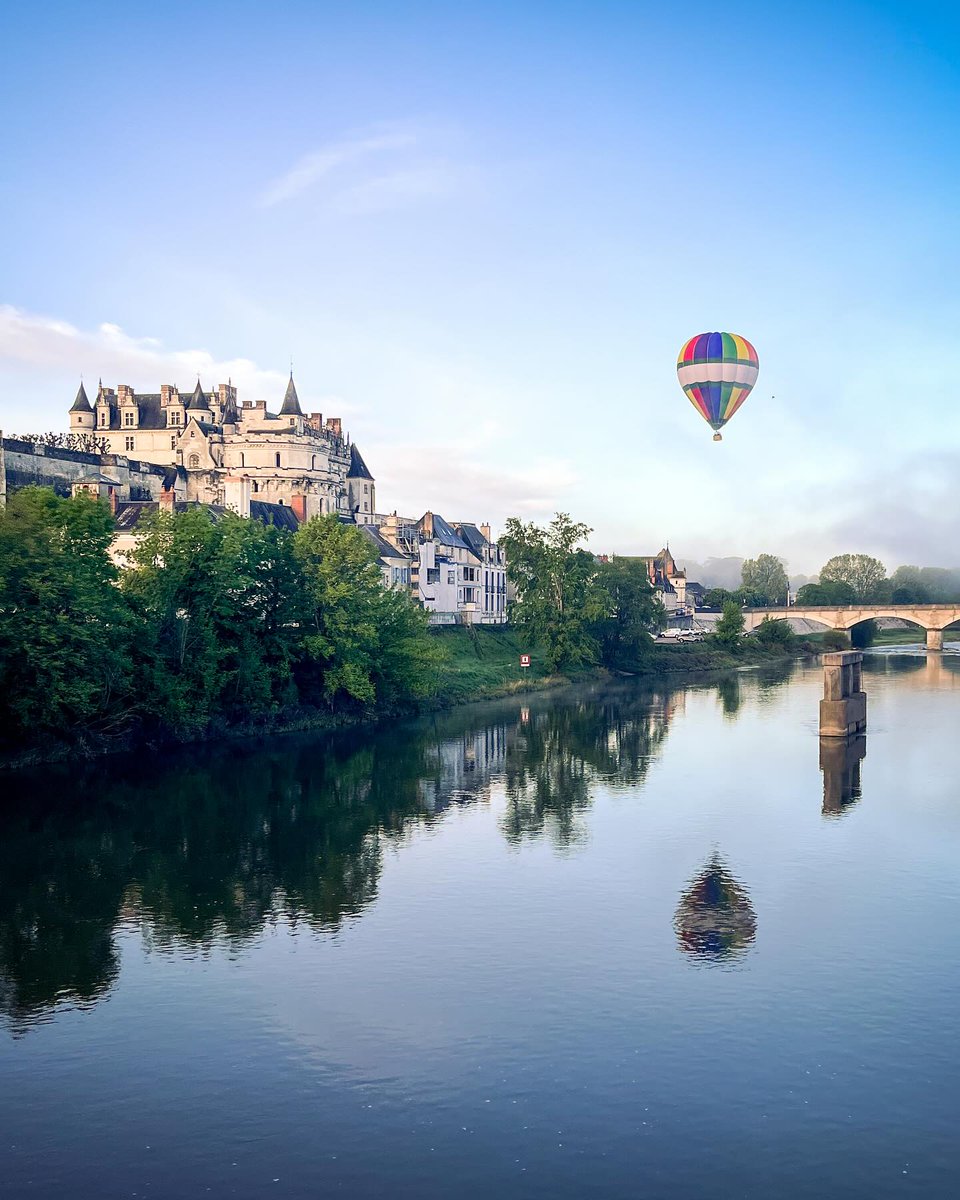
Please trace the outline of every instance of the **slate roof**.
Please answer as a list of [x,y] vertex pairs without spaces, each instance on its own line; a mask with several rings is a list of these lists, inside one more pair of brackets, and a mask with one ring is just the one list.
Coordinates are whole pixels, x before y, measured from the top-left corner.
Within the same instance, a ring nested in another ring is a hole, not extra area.
[[208,409],[210,405],[202,389],[199,377],[195,389],[186,406],[188,410],[193,409]]
[[83,476],[78,482],[84,484],[95,483],[100,484],[104,484],[116,487],[120,487],[120,481],[101,472],[95,471]]
[[[295,531],[299,526],[296,515],[290,506],[251,500],[251,519],[259,521],[263,524]],[[115,519],[117,532],[129,532],[135,529],[143,517],[158,511],[160,505],[155,501],[128,501],[118,505]],[[204,504],[196,501],[175,501],[174,512],[181,513],[193,508],[203,508],[216,520],[228,511],[224,506]]]
[[[434,513],[430,515],[432,519],[433,531],[433,536],[441,545],[464,549],[473,552],[471,546],[440,516]],[[425,525],[425,518],[422,518],[420,524],[422,530]]]
[[264,524],[295,531],[299,528],[299,523],[296,515],[291,506],[256,500],[251,500],[250,509],[251,519],[259,521]]
[[350,465],[348,471],[348,478],[361,478],[373,481],[374,479],[355,445],[351,445]]
[[76,398],[70,410],[71,413],[76,412],[92,412],[93,411],[88,399],[82,381],[81,383]]
[[290,376],[280,411],[280,416],[303,416],[291,371]]
[[381,559],[398,558],[412,562],[412,556],[401,550],[385,539],[376,527],[365,525],[360,527],[362,531],[374,545]]
[[486,538],[475,524],[469,523],[458,523],[457,530],[472,551],[477,555],[482,556],[484,549],[488,543]]
[[[190,418],[189,424],[191,420],[204,434],[218,433],[222,433],[222,427],[218,425],[203,421],[197,418]],[[179,432],[176,426],[171,428]]]

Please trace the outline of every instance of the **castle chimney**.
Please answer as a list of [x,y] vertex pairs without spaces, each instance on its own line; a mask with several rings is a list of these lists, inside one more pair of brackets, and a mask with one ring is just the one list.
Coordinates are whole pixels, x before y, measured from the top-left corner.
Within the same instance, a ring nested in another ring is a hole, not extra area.
[[172,486],[168,488],[164,487],[161,491],[159,499],[159,511],[172,514],[175,510],[175,488]]
[[227,476],[224,481],[224,502],[226,507],[232,509],[240,516],[246,518],[250,518],[251,490],[251,479],[247,476]]
[[293,494],[290,500],[290,506],[295,514],[299,524],[304,524],[307,520],[307,499],[305,495],[301,494]]
[[487,522],[479,527],[481,533],[488,543],[492,543],[491,531],[491,527]]

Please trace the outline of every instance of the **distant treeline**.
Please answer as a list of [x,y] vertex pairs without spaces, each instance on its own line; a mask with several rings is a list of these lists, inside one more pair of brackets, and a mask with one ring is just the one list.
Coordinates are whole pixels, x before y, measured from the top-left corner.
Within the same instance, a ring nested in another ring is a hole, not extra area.
[[[860,553],[846,553],[832,557],[819,571],[819,582],[803,584],[796,592],[796,604],[810,606],[827,606],[863,603],[877,604],[960,603],[960,570],[906,565],[899,567],[888,577],[884,564],[874,557]],[[719,608],[731,600],[750,606],[777,606],[785,603],[788,586],[783,560],[769,554],[760,554],[756,560],[746,560],[742,565],[740,587],[734,591],[721,588],[710,589],[703,598],[706,606]]]
[[145,737],[196,736],[212,727],[267,719],[306,706],[332,712],[403,711],[435,691],[442,651],[428,630],[425,615],[406,593],[383,588],[375,550],[361,531],[330,516],[313,519],[293,534],[227,513],[213,519],[201,508],[146,519],[128,568],[119,572],[109,556],[114,520],[104,503],[82,496],[64,500],[43,487],[15,492],[0,514],[0,743],[7,752],[53,741],[108,738],[133,732]]

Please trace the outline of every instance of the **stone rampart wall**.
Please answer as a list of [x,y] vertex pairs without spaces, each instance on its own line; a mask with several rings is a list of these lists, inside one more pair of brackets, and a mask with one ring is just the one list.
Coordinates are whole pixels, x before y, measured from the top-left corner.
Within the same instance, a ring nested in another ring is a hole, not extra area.
[[69,497],[73,483],[98,472],[117,480],[121,488],[120,499],[159,499],[165,468],[112,454],[102,455],[60,447],[53,447],[16,438],[0,438],[0,503],[9,493],[30,486],[48,486],[60,495]]

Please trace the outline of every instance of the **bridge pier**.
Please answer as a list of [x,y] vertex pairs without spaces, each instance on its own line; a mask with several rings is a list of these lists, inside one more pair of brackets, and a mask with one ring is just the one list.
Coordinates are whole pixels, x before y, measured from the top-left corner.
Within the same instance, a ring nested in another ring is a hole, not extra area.
[[824,654],[822,658],[824,667],[824,696],[820,704],[820,737],[835,737],[846,738],[866,729],[866,695],[862,688],[862,670],[863,654],[858,651],[845,651]]
[[943,647],[943,633],[942,629],[926,629],[926,647],[928,651],[942,651]]

